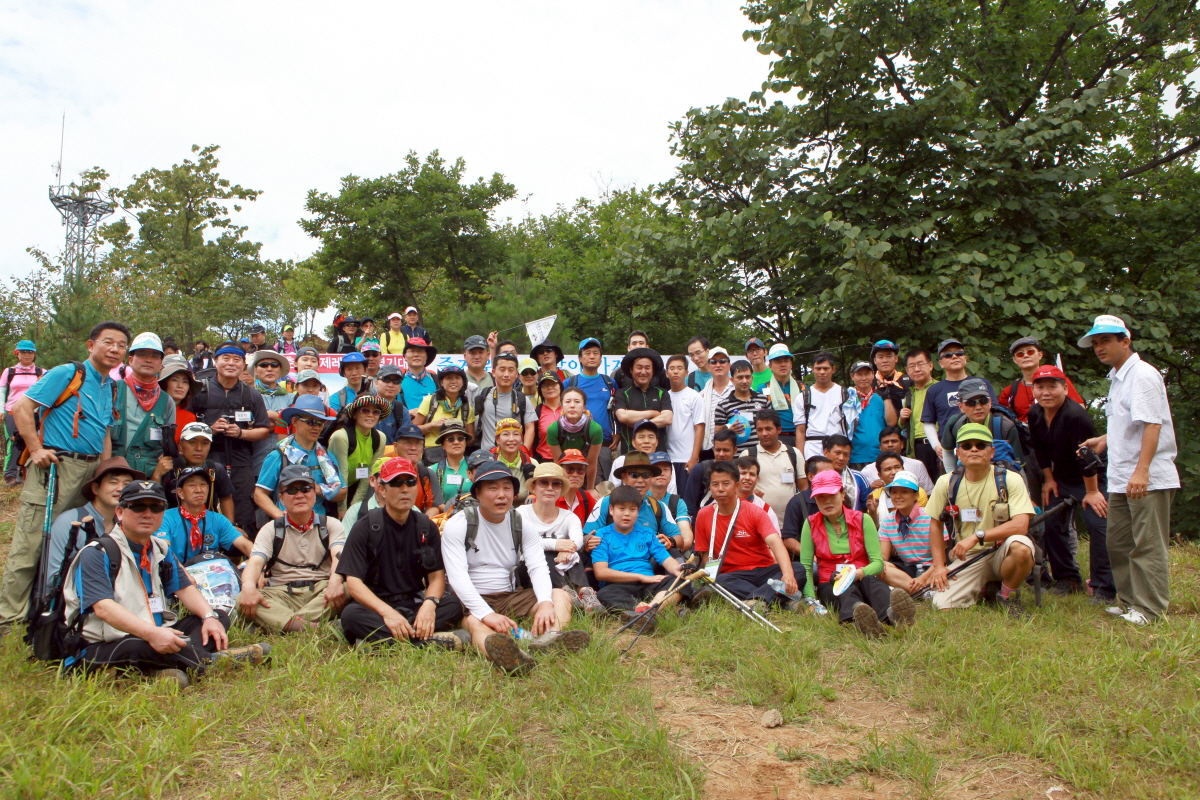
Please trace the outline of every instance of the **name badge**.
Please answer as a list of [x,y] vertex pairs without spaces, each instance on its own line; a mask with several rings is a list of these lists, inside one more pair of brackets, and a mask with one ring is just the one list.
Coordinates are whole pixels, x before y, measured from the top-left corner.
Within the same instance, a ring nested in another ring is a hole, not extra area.
[[715,580],[720,569],[721,561],[719,560],[711,560],[705,564],[704,570],[710,578]]
[[369,467],[361,466],[356,468],[355,473],[355,480],[369,479]]
[[162,598],[158,596],[150,596],[148,599],[151,613],[162,613],[164,610],[164,606]]
[[446,484],[453,486],[461,486],[463,482],[463,476],[456,474],[451,474],[446,476]]
[[158,427],[154,427],[149,429],[149,441],[162,441],[162,429]]
[[251,411],[235,411],[235,421],[239,423],[246,422],[252,422],[253,418],[253,415]]
[[781,471],[781,481],[784,486],[795,484],[795,473],[790,469],[786,469]]
[[964,523],[979,523],[981,520],[981,511],[977,508],[961,508],[961,518]]

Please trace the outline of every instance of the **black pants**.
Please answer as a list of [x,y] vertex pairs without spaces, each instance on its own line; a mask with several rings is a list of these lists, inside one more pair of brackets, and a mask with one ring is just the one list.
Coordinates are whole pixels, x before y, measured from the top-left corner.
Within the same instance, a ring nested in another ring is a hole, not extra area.
[[[1042,545],[1054,579],[1082,584],[1081,572],[1070,548],[1069,521],[1073,513],[1081,513],[1089,535],[1090,583],[1095,594],[1107,598],[1115,597],[1116,593],[1107,546],[1107,520],[1098,516],[1091,509],[1082,507],[1082,500],[1086,493],[1083,482],[1073,483],[1057,479],[1058,489],[1056,495],[1050,499],[1049,508],[1054,508],[1072,496],[1079,504],[1077,511],[1057,515],[1046,521]],[[1101,490],[1106,486],[1101,476]]]
[[[374,611],[356,602],[350,602],[344,609],[341,616],[341,622],[344,634],[351,645],[360,640],[373,641],[385,641],[393,638],[382,617]],[[455,629],[463,617],[463,608],[458,598],[447,591],[437,607],[435,615],[435,631],[447,631]],[[389,604],[411,624],[414,620],[423,600],[415,597]]]
[[257,471],[252,465],[227,467],[227,471],[233,487],[232,497],[234,502],[235,517],[233,523],[253,538],[259,528],[256,524],[256,518],[255,513],[258,508],[253,499],[255,486],[257,479]]
[[[633,610],[639,602],[647,601],[654,597],[658,592],[668,590],[676,578],[668,575],[656,584],[630,583],[609,583],[601,587],[598,592],[598,597],[605,608]],[[685,598],[690,598],[692,594],[692,584],[688,583],[680,592]]]
[[588,576],[581,553],[581,560],[564,573],[560,572],[557,568],[555,560],[557,556],[557,551],[545,551],[545,557],[550,574],[551,583],[553,588],[563,588],[568,584],[577,588],[588,586]]
[[685,463],[681,462],[673,462],[672,465],[676,481],[676,495],[681,498],[684,496],[688,482],[688,470]]
[[[136,636],[130,635],[114,641],[88,644],[72,665],[71,669],[83,669],[90,672],[103,667],[123,667],[146,671],[165,669],[182,669],[198,675],[203,673],[212,660],[215,647],[211,638],[206,646],[202,641],[202,619],[195,616],[188,616],[175,623],[173,628],[185,634],[190,642],[176,653],[166,654],[159,653],[146,641]],[[218,620],[227,631],[230,625],[230,619],[224,611],[217,610]]]
[[888,612],[890,608],[890,589],[879,577],[867,576],[854,583],[841,596],[833,596],[833,580],[818,585],[817,590],[818,599],[825,605],[837,607],[840,622],[847,623],[853,621],[853,607],[860,602],[868,603],[875,611],[881,621],[890,624]]
[[[716,582],[740,600],[759,599],[769,602],[781,602],[786,598],[766,583],[771,579],[782,579],[782,569],[777,563],[769,566],[751,569],[719,573]],[[796,573],[797,586],[802,589],[805,581],[803,573]]]
[[16,423],[13,415],[10,413],[5,415],[4,422],[5,441],[4,446],[4,477],[16,479],[20,477],[20,467],[17,462],[21,453],[15,451],[15,440],[17,433]]
[[942,461],[937,455],[933,442],[926,438],[914,440],[913,457],[921,462],[925,467],[931,479],[935,481],[943,471]]

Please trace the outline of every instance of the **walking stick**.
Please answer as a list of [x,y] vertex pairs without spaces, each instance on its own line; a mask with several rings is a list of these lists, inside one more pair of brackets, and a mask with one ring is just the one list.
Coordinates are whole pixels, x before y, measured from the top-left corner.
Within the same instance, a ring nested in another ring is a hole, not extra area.
[[704,573],[707,583],[711,585],[714,590],[744,615],[761,625],[781,633],[782,631],[757,611],[746,604],[726,589]]
[[[1030,538],[1034,538],[1034,528],[1043,528],[1046,521],[1067,509],[1074,507],[1076,501],[1072,498],[1068,498],[1063,503],[1031,519],[1029,527]],[[996,547],[988,547],[947,573],[947,580],[951,579],[975,563],[994,553]],[[1035,547],[1038,541],[1035,539]]]

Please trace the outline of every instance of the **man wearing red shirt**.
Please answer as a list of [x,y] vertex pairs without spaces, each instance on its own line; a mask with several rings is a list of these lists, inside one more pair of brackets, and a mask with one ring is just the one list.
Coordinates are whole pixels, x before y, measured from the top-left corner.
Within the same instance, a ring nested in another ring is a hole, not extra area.
[[[712,468],[709,487],[714,503],[701,509],[697,517],[695,529],[695,551],[703,565],[712,560],[720,560],[717,582],[740,599],[758,599],[768,602],[777,602],[785,599],[767,584],[772,579],[782,580],[788,593],[794,595],[800,591],[790,560],[774,521],[767,512],[753,504],[740,500],[737,490],[740,475],[737,468],[729,462],[716,462]],[[709,587],[696,593],[694,600],[701,600],[715,592]]]
[[[1010,348],[1013,361],[1021,371],[1021,377],[1005,388],[999,396],[999,404],[1013,411],[1021,422],[1028,423],[1030,407],[1035,403],[1033,391],[1033,374],[1042,364],[1044,353],[1038,340],[1032,337],[1022,337],[1013,342]],[[1083,405],[1084,401],[1068,378],[1066,384],[1068,396],[1074,401]]]

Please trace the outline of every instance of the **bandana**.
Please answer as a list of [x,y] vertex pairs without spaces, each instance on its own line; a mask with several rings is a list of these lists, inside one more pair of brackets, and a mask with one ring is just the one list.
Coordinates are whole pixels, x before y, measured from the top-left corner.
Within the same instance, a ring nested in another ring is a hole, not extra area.
[[586,409],[577,423],[571,423],[565,415],[561,415],[557,420],[561,431],[570,434],[576,434],[588,429],[592,419],[591,412]]
[[255,387],[259,393],[265,396],[283,396],[289,394],[282,381],[278,382],[273,389],[269,387],[259,379],[255,378]]
[[199,514],[193,515],[180,504],[179,509],[181,517],[190,523],[189,540],[189,546],[191,551],[201,551],[203,540],[201,529],[199,524],[206,516],[207,512],[207,508],[202,509]]
[[521,423],[512,417],[499,420],[496,424],[496,435],[506,430],[515,430],[519,432],[523,430]]
[[315,514],[312,514],[307,524],[302,524],[298,523],[291,518],[290,515],[286,515],[286,524],[300,533],[305,533],[312,527],[315,521]]
[[[316,455],[323,480],[318,484],[324,498],[331,501],[338,493],[343,485],[337,466],[324,447],[316,443],[313,451]],[[295,435],[288,435],[279,441],[277,446],[286,462],[290,464],[307,464],[309,451],[303,449],[295,441]]]
[[138,403],[144,411],[149,412],[154,406],[162,389],[156,379],[146,382],[139,380],[130,368],[126,373],[124,379],[126,383],[134,392]]
[[151,544],[148,540],[143,547],[140,562],[140,566],[143,571],[150,573],[151,569],[151,563],[150,556]]
[[877,370],[874,377],[877,386],[893,386],[897,388],[902,388],[900,381],[904,378],[904,374],[898,370],[894,370],[892,379],[888,380],[884,379],[879,371]]

